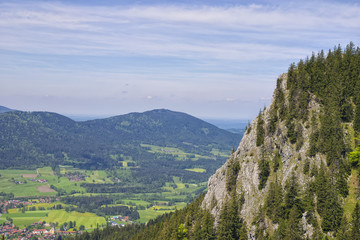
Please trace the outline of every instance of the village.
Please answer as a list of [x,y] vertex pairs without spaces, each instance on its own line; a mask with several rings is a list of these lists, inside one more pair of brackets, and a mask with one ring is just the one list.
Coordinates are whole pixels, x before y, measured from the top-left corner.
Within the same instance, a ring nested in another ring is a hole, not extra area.
[[5,237],[7,239],[34,239],[35,236],[39,239],[53,239],[59,236],[64,236],[71,235],[80,234],[83,232],[81,231],[55,231],[55,228],[47,229],[43,227],[50,226],[48,224],[40,222],[35,223],[30,227],[19,229],[13,224],[9,222],[2,224],[0,227],[0,235]]
[[[0,236],[6,239],[52,239],[56,238],[60,236],[65,236],[81,234],[85,229],[84,225],[76,226],[76,222],[71,222],[62,224],[54,223],[50,223],[43,221],[38,221],[33,223],[28,226],[21,228],[15,225],[10,217],[6,217],[6,221],[0,224]],[[9,211],[16,209],[27,209],[27,211],[36,211],[32,209],[37,205],[35,204],[43,203],[54,204],[53,209],[60,209],[62,208],[61,204],[58,204],[60,199],[57,197],[49,197],[43,198],[26,200],[10,199],[4,200],[0,200],[0,218],[9,213]],[[132,223],[128,216],[116,215],[118,216],[112,216],[108,218],[108,225],[120,227],[124,227],[125,224]]]
[[[58,236],[63,236],[77,234],[82,233],[82,231],[65,231],[57,230],[56,232],[54,225],[49,223],[39,221],[35,222],[28,226],[24,228],[20,229],[13,223],[11,218],[7,217],[5,222],[0,225],[0,236],[3,236],[7,239],[34,239],[34,236],[40,239],[53,239]],[[57,198],[40,198],[35,201],[33,200],[28,200],[26,201],[13,199],[0,201],[0,218],[3,214],[7,214],[9,209],[21,208],[22,209],[37,203],[50,203],[60,200]]]

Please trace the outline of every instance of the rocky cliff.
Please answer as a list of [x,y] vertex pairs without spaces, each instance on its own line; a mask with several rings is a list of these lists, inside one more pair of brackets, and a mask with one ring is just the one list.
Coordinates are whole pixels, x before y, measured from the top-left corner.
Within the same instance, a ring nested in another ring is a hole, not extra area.
[[[292,177],[296,179],[299,195],[305,196],[315,181],[317,171],[322,168],[328,172],[332,172],[333,185],[338,185],[337,180],[343,166],[348,166],[347,153],[353,144],[353,121],[342,121],[336,131],[340,133],[339,145],[344,144],[344,149],[339,151],[335,162],[331,162],[330,157],[331,149],[320,151],[322,142],[326,142],[330,137],[326,138],[325,130],[319,130],[321,125],[325,124],[327,118],[331,118],[324,107],[330,105],[324,96],[320,97],[315,91],[304,90],[301,85],[300,72],[301,71],[293,71],[290,66],[289,73],[279,76],[271,104],[259,113],[249,126],[238,148],[232,154],[228,160],[208,181],[208,191],[203,201],[202,206],[210,211],[215,218],[215,224],[219,224],[221,212],[225,204],[231,197],[231,190],[235,189],[238,196],[242,195],[244,200],[241,208],[240,215],[247,224],[249,239],[255,239],[256,231],[263,230],[262,236],[272,236],[275,230],[279,228],[279,222],[266,215],[263,210],[269,197],[270,185],[277,182],[283,191],[287,192],[287,185]],[[302,216],[299,220],[303,233],[302,237],[314,238],[314,225],[321,225],[324,220],[316,211],[315,215],[315,221],[309,222],[308,211],[304,208],[301,212]],[[316,193],[313,193],[309,204],[315,209],[317,204]],[[340,118],[341,112],[334,111],[335,119]],[[339,202],[344,203],[347,198],[339,196]],[[328,232],[329,236],[333,236],[332,231],[324,231],[325,227],[323,226],[322,232]],[[334,91],[329,97],[339,98]],[[294,77],[298,86],[294,88]],[[345,175],[345,181],[348,181],[349,175]],[[309,174],[312,169],[315,173]],[[292,76],[294,72],[298,77]],[[304,95],[305,101],[301,99]],[[330,131],[330,135],[335,134]]]

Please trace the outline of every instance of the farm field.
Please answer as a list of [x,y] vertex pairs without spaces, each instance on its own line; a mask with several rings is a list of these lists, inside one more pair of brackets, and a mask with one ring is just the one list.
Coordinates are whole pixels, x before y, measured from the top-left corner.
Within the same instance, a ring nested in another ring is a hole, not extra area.
[[75,211],[67,212],[63,209],[59,210],[53,210],[49,213],[47,217],[43,218],[43,221],[54,223],[62,224],[66,222],[72,221],[76,221],[77,226],[84,225],[86,229],[94,228],[98,227],[96,226],[102,227],[106,226],[106,221],[104,217],[97,216],[96,214],[92,213],[80,213]]
[[142,223],[146,223],[150,220],[156,218],[156,217],[165,213],[173,212],[171,211],[158,211],[149,209],[147,210],[138,210],[138,211],[140,215],[140,219],[136,222]]
[[[23,214],[20,210],[12,213],[4,214],[0,217],[0,223],[5,222],[7,217],[12,219],[14,224],[19,227],[23,228],[32,224],[39,221],[43,222],[44,221],[48,223],[56,223],[60,225],[70,221],[76,221],[77,226],[84,225],[86,229],[92,229],[98,227],[103,227],[106,225],[106,221],[104,217],[100,217],[93,213],[80,213],[75,211],[67,212],[63,209],[59,210],[45,210],[27,211]],[[16,208],[12,210],[17,210]]]
[[[45,174],[40,176],[39,175],[36,170],[0,170],[0,188],[2,192],[9,193],[13,193],[15,197],[30,196],[55,196],[57,192],[40,192],[37,187],[45,185],[49,185],[50,181],[54,183],[55,179],[54,176],[46,175]],[[35,175],[39,179],[46,179],[49,183],[42,183],[30,181]]]
[[14,224],[22,228],[30,225],[34,223],[35,222],[43,221],[43,220],[50,211],[48,210],[44,210],[42,211],[26,211],[25,213],[19,212],[10,213],[6,214],[3,214],[0,220],[6,221],[6,217],[8,217],[12,219]]
[[176,160],[186,160],[190,159],[195,161],[201,158],[211,159],[212,158],[208,156],[198,155],[200,154],[187,153],[177,148],[171,147],[164,147],[146,144],[141,144],[142,147],[145,147],[150,149],[149,152],[153,153],[170,154],[175,156],[176,158]]
[[[202,183],[185,183],[178,177],[173,177],[173,182],[167,182],[163,188],[163,192],[150,193],[88,193],[85,188],[81,186],[82,183],[101,184],[114,184],[113,180],[109,177],[106,171],[100,170],[87,170],[77,169],[70,166],[60,166],[57,172],[53,172],[50,167],[45,167],[34,170],[0,170],[0,192],[13,193],[15,198],[20,197],[29,199],[34,202],[38,202],[38,199],[42,197],[57,197],[60,201],[49,203],[37,203],[28,207],[35,207],[35,211],[30,211],[27,207],[25,213],[22,213],[20,208],[14,209],[10,209],[8,214],[3,214],[0,218],[0,223],[5,222],[7,217],[12,219],[14,224],[20,227],[25,227],[35,222],[42,221],[61,224],[71,221],[76,221],[78,226],[83,225],[88,229],[96,228],[96,226],[105,226],[106,222],[104,217],[89,212],[81,213],[76,211],[77,206],[62,203],[61,199],[66,196],[83,197],[108,196],[115,201],[111,204],[104,205],[100,207],[116,207],[121,206],[136,207],[139,213],[140,217],[136,222],[145,223],[159,215],[170,212],[183,208],[194,197],[205,190],[206,186],[206,182]],[[75,175],[84,176],[76,181],[70,179],[69,175]],[[194,172],[204,172],[206,169],[198,168],[187,169]],[[120,174],[129,174],[128,170],[119,170]],[[54,209],[55,205],[61,205],[61,209]],[[65,211],[65,208],[71,208],[70,211]],[[59,191],[61,191],[61,195],[59,197]],[[45,182],[37,182],[41,180]]]

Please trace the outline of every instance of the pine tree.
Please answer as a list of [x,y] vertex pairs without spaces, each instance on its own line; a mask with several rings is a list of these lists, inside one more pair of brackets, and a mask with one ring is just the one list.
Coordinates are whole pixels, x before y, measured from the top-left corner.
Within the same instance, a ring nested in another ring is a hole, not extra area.
[[203,210],[198,214],[197,219],[197,220],[194,227],[194,231],[191,238],[190,239],[212,240],[216,239],[215,238],[214,225],[214,219],[211,213],[207,210]]
[[329,185],[328,181],[329,177],[327,173],[326,175],[325,168],[325,167],[323,163],[321,163],[321,164],[318,175],[316,177],[315,181],[317,201],[317,210],[320,216],[323,216],[326,208],[325,203],[328,197],[329,189]]
[[285,220],[281,220],[281,222],[279,224],[278,230],[277,228],[273,236],[273,239],[276,240],[281,240],[285,239],[286,235],[287,227],[286,221]]
[[288,240],[301,240],[302,238],[303,231],[299,222],[298,213],[299,211],[295,205],[291,210],[289,216],[289,220],[287,221],[285,238],[283,239]]
[[[243,221],[240,217],[240,211],[243,200],[241,195],[240,199],[236,194],[236,190],[234,189],[231,194],[231,199],[225,202],[220,217],[220,222],[218,228],[218,232],[217,239],[222,239],[237,240],[243,238],[242,234],[244,234],[244,230]],[[247,232],[246,235],[247,238]]]
[[339,202],[337,194],[334,188],[332,189],[331,189],[329,194],[325,203],[325,210],[322,217],[323,217],[322,226],[323,231],[333,231],[337,230],[340,225],[342,216],[343,214],[343,210],[341,205]]
[[242,225],[239,232],[239,240],[248,240],[248,236],[247,225],[245,221],[242,224]]
[[352,223],[351,235],[351,239],[354,240],[360,240],[360,208],[359,203],[357,203],[354,210],[352,214],[352,219],[351,223]]
[[315,183],[310,181],[305,190],[305,195],[303,199],[303,203],[305,212],[307,212],[306,217],[306,219],[308,223],[313,225],[316,220],[315,213],[315,203],[314,205],[315,197]]
[[282,203],[283,197],[282,188],[277,179],[276,180],[275,182],[271,182],[270,185],[268,195],[265,201],[266,212],[267,216],[271,219],[276,223],[280,221],[283,216],[283,212]]
[[[342,127],[341,122],[338,104],[336,97],[336,88],[335,86],[329,90],[328,97],[324,106],[324,111],[320,119],[321,123],[320,132],[320,141],[321,151],[326,154],[327,162],[328,167],[333,163],[337,168],[341,164],[342,157],[345,152],[345,145],[343,141],[343,136],[344,136]],[[335,91],[335,97],[329,93]]]
[[262,113],[260,110],[258,117],[257,125],[256,130],[257,134],[256,139],[256,145],[259,146],[263,145],[264,143],[265,136],[264,121],[262,118]]
[[302,210],[302,206],[299,196],[298,198],[299,188],[297,181],[297,179],[294,173],[293,172],[290,178],[285,187],[286,191],[284,200],[285,204],[285,208],[287,213],[286,215],[288,216],[291,209],[293,209],[295,205],[296,206],[297,214],[298,219],[301,215]]
[[304,163],[303,172],[306,176],[309,172],[310,168],[310,161],[307,157]]
[[347,179],[348,175],[346,172],[344,164],[343,163],[340,167],[339,171],[337,175],[337,180],[336,184],[337,190],[340,194],[341,196],[345,198],[348,196],[349,192],[349,187],[347,183]]
[[211,213],[207,210],[205,210],[204,216],[202,220],[202,233],[203,231],[202,238],[200,239],[205,240],[211,240],[215,239],[214,224],[214,218]]
[[232,159],[234,162],[231,163],[233,164],[228,165],[227,173],[227,177],[226,186],[228,191],[230,192],[234,189],[236,188],[236,182],[238,175],[238,174],[240,170],[240,165],[239,161]]
[[281,156],[278,150],[275,154],[275,155],[272,162],[273,162],[273,171],[276,172],[277,172],[278,168],[279,168],[282,161]]
[[268,161],[263,157],[262,157],[259,162],[259,184],[258,189],[260,190],[264,188],[267,182],[267,180],[270,174],[270,166]]
[[341,223],[336,233],[336,239],[339,240],[346,240],[351,239],[350,236],[349,227],[348,222],[345,215],[342,218]]
[[[356,97],[358,98],[356,104],[355,114],[354,119],[354,130],[359,133],[360,133],[360,97]],[[360,83],[359,84],[360,86]],[[360,90],[360,87],[359,88]]]

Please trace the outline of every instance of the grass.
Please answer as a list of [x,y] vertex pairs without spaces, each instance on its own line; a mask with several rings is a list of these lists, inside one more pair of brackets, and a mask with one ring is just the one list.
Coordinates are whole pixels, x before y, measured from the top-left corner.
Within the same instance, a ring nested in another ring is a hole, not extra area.
[[163,205],[165,206],[154,206],[148,209],[152,210],[169,211],[174,211],[176,210],[176,206],[169,206]]
[[[70,166],[60,166],[60,172],[63,174],[74,171],[81,172],[88,176],[84,181],[74,182],[65,177],[54,175],[50,167],[39,168],[36,170],[0,170],[0,190],[8,193],[12,192],[17,197],[21,197],[28,196],[32,199],[37,199],[41,196],[56,196],[57,192],[45,193],[41,193],[35,188],[45,184],[31,181],[30,178],[23,178],[21,174],[38,174],[37,179],[45,179],[48,181],[47,185],[53,185],[58,188],[64,190],[69,194],[74,191],[77,192],[71,196],[85,196],[110,195],[116,198],[114,205],[140,206],[147,207],[155,202],[174,202],[177,210],[185,206],[189,196],[195,197],[195,192],[204,188],[206,183],[195,184],[187,183],[183,183],[179,177],[174,177],[173,182],[167,183],[164,188],[164,192],[155,194],[131,194],[113,193],[109,194],[99,193],[86,193],[86,189],[80,186],[82,182],[97,183],[112,183],[111,179],[107,177],[106,171],[94,170],[95,171],[88,170],[76,169]],[[54,222],[62,223],[72,221],[76,221],[78,226],[83,224],[87,229],[96,228],[96,226],[105,224],[105,219],[94,214],[86,213],[75,213],[77,212],[67,213],[64,209],[58,210],[50,210],[54,205],[61,204],[65,209],[66,205],[59,202],[53,203],[39,203],[32,205],[36,207],[37,211],[26,211],[24,215],[19,209],[14,209],[10,210],[9,214],[15,214],[12,217],[16,225],[23,226],[39,221]],[[170,212],[175,210],[175,206],[159,206],[152,209],[140,210],[139,211],[141,217],[140,222],[146,222],[155,217],[166,212]],[[202,172],[206,169],[196,168],[192,168],[188,171]],[[0,216],[0,223],[5,222],[7,216]],[[11,181],[26,181],[26,184],[16,184]],[[129,172],[124,170],[119,170],[123,174],[129,174]],[[45,208],[45,211],[38,211],[39,207]],[[174,189],[174,183],[177,185]]]
[[138,210],[140,217],[141,218],[136,221],[142,223],[146,223],[150,220],[153,219],[162,214],[171,212],[173,211],[158,211],[150,209],[146,209],[148,210]]
[[70,181],[67,177],[61,177],[57,180],[55,181],[57,182],[52,184],[58,188],[61,188],[65,190],[66,190],[66,192],[70,194],[72,191],[81,192],[86,192],[85,188],[81,187],[81,182],[74,182]]
[[222,152],[217,149],[213,148],[211,152],[213,155],[218,156],[224,157],[228,158],[229,157],[231,152],[230,151],[228,152]]
[[112,179],[107,178],[107,175],[105,171],[101,170],[93,170],[95,171],[91,171],[90,175],[85,180],[86,182],[91,183],[114,183],[110,180]]
[[[37,174],[36,170],[0,170],[0,187],[1,191],[8,193],[13,193],[15,197],[30,196],[55,196],[57,192],[40,193],[36,188],[41,185],[45,185],[35,182],[31,182],[29,178],[24,178],[20,175],[25,174]],[[44,179],[53,178],[57,176],[49,176],[44,174],[44,176],[38,176],[37,179]],[[17,184],[12,181],[16,181],[27,182],[23,184]],[[45,174],[45,171],[39,171]]]
[[73,205],[65,204],[61,202],[54,202],[50,203],[40,203],[34,204],[28,207],[36,207],[38,209],[40,207],[42,207],[46,209],[51,208],[57,205],[61,205],[63,209],[64,208],[70,206],[75,206]]
[[[176,209],[180,209],[184,208],[187,204],[183,202],[181,203],[179,203],[174,206],[160,206],[152,207],[148,209],[144,210],[138,210],[140,217],[141,218],[136,221],[142,223],[146,223],[150,220],[156,218],[156,217],[165,213],[169,213],[175,211]],[[173,210],[168,210],[170,208]]]
[[358,181],[359,183],[358,174],[358,170],[352,169],[350,178],[349,189],[349,194],[345,200],[344,209],[344,214],[346,215],[348,220],[352,219],[351,218],[351,215],[354,209],[356,204],[358,201],[356,197],[358,190]]
[[203,173],[206,172],[206,169],[200,168],[194,168],[190,169],[185,169],[185,170],[199,173]]
[[[59,223],[60,225],[66,222],[72,221],[76,221],[77,226],[84,225],[86,229],[95,228],[98,226],[105,226],[106,222],[104,217],[100,217],[93,213],[80,213],[75,211],[67,212],[63,209],[59,210],[48,210],[26,211],[24,214],[17,209],[10,209],[12,213],[4,214],[0,217],[0,223],[5,222],[7,217],[13,218],[13,223],[17,226],[21,227],[25,227],[30,225],[35,222],[44,221],[48,223]],[[45,204],[38,204],[34,205],[37,207],[41,206],[44,207],[46,206],[51,207],[57,203],[52,203],[47,205]]]
[[173,180],[175,184],[176,184],[178,189],[184,189],[185,188],[185,184],[181,182],[179,177],[175,177],[174,175]]
[[174,155],[176,156],[176,160],[188,160],[190,159],[195,161],[199,159],[200,158],[205,158],[210,159],[212,158],[208,156],[204,156],[197,154],[191,153],[187,153],[177,148],[171,147],[164,147],[146,144],[141,144],[142,147],[146,147],[151,149],[147,152],[156,153],[169,154]]
[[99,226],[106,225],[106,222],[104,217],[100,217],[93,213],[80,213],[75,211],[69,212],[67,212],[63,209],[59,210],[52,210],[43,220],[47,222],[63,224],[63,223],[71,221],[76,221],[76,226],[84,225],[86,229],[87,228],[96,228],[98,224]]
[[49,176],[53,175],[53,171],[51,167],[42,167],[44,168],[39,168],[37,169],[37,173],[41,176]]
[[129,199],[124,200],[126,199],[122,200],[125,204],[131,206],[133,204],[137,205],[138,206],[145,206],[145,207],[149,205],[151,203],[143,200]]
[[9,217],[13,219],[13,222],[16,226],[21,227],[25,227],[35,222],[42,221],[50,211],[49,210],[45,210],[43,211],[26,211],[25,213],[19,212],[5,214],[1,217],[4,218]]

